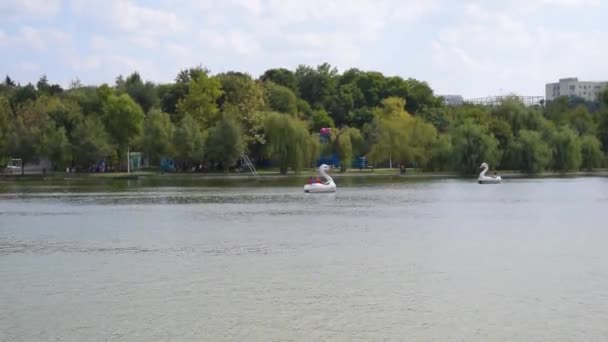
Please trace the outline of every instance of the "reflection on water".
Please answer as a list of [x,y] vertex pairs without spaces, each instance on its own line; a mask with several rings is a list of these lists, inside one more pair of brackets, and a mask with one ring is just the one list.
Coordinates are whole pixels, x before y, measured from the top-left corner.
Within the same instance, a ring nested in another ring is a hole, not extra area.
[[373,180],[362,178],[348,181],[336,194],[304,194],[299,184],[218,187],[211,184],[153,184],[141,182],[125,186],[123,182],[71,184],[60,182],[42,187],[34,183],[0,185],[0,341],[149,341],[154,340],[205,341],[259,341],[494,340],[608,340],[608,249],[608,229],[603,221],[608,181],[604,178],[511,180],[497,186],[481,186],[466,180],[423,181]]

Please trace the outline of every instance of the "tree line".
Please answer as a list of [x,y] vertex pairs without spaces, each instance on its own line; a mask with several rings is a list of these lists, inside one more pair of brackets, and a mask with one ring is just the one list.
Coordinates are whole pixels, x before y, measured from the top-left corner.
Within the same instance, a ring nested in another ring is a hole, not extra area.
[[[161,84],[145,81],[136,71],[127,77],[119,76],[113,85],[85,86],[74,80],[66,90],[42,76],[36,84],[17,85],[8,75],[0,87],[0,168],[11,158],[20,158],[25,163],[47,158],[57,170],[67,167],[86,172],[103,159],[112,170],[126,169],[126,151],[141,151],[151,166],[158,166],[162,158],[170,158],[175,161],[178,171],[206,170],[227,172],[237,165],[242,155],[247,153],[257,165],[276,167],[283,173],[311,167],[320,156],[335,155],[343,172],[358,158],[364,156],[377,167],[404,160],[411,167],[434,171],[475,172],[482,160],[497,168],[534,173],[546,170],[567,171],[598,168],[605,165],[608,148],[608,89],[597,102],[565,97],[535,106],[525,106],[514,96],[493,107],[474,105],[446,106],[426,82],[355,69],[342,72],[326,63],[316,67],[300,66],[294,70],[279,68],[268,70],[256,79],[246,73],[234,72],[215,74],[200,66],[180,71],[174,82]],[[329,136],[319,137],[320,128],[331,128]]]

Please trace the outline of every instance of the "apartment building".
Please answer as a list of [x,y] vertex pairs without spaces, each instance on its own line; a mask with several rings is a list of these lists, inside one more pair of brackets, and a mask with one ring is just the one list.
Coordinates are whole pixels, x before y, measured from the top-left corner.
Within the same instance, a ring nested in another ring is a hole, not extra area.
[[551,101],[558,97],[563,96],[571,97],[572,96],[580,97],[588,101],[594,101],[598,100],[600,93],[608,87],[608,82],[602,82],[580,81],[576,78],[565,78],[561,79],[560,78],[558,83],[552,83],[546,84],[546,95],[545,97],[547,101]]

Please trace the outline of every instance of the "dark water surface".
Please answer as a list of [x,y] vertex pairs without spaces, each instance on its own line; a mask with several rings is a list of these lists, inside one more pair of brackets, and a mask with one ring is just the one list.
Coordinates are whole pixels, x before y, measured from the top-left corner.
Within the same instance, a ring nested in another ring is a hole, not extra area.
[[372,181],[365,179],[344,181],[336,194],[305,195],[298,184],[215,187],[210,184],[182,186],[123,181],[110,183],[70,184],[0,183],[0,341],[478,341],[608,341],[608,179],[601,178],[507,180],[503,184],[481,186],[469,180],[401,181]]

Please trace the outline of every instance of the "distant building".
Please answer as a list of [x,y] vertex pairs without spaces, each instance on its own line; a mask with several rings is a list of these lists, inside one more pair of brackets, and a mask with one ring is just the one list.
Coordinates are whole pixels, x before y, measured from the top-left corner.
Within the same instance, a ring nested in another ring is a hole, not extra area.
[[597,101],[601,92],[608,87],[608,82],[597,82],[579,81],[578,78],[565,78],[561,79],[560,78],[558,83],[552,83],[546,84],[546,100],[551,101],[561,96],[569,97],[574,96],[582,98],[588,101]]
[[525,106],[532,106],[543,105],[545,100],[543,96],[520,96],[512,94],[513,95],[495,96],[491,96],[482,98],[468,99],[463,102],[469,104],[485,106],[498,106],[506,101],[511,100],[516,100],[520,102]]
[[440,95],[443,99],[444,104],[450,106],[458,106],[463,104],[464,102],[464,100],[462,96],[460,95]]

